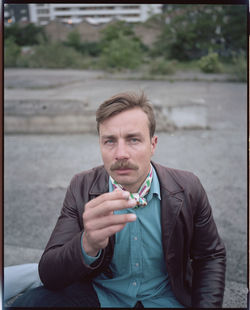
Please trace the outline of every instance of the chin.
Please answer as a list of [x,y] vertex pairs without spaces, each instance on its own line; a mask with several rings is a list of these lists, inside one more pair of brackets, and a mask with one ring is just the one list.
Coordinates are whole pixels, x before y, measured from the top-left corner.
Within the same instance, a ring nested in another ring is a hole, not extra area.
[[128,184],[133,183],[131,179],[132,178],[125,175],[124,176],[122,175],[115,175],[114,178],[117,182],[121,184],[125,184],[130,185]]
[[126,188],[126,186],[132,186],[130,185],[134,184],[134,180],[131,179],[131,177],[125,176],[115,176],[115,178],[114,179],[120,184],[124,187]]

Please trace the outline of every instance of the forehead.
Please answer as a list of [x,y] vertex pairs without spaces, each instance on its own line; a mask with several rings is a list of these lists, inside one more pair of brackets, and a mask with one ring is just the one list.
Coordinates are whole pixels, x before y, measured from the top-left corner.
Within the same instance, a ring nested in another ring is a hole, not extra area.
[[119,132],[127,133],[128,132],[134,131],[141,132],[146,134],[149,129],[149,123],[147,114],[140,108],[134,108],[127,110],[123,111],[116,115],[112,116],[101,123],[99,128],[100,130],[100,135],[109,133],[110,134],[115,134]]

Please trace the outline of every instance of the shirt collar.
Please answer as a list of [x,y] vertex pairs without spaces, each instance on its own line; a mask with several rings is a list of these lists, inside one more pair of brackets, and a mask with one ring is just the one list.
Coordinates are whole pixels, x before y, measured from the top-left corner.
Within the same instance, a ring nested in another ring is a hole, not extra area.
[[160,189],[160,185],[158,177],[155,170],[153,166],[152,165],[153,169],[153,177],[149,193],[146,196],[147,201],[150,201],[151,200],[153,196],[157,196],[158,199],[161,200]]

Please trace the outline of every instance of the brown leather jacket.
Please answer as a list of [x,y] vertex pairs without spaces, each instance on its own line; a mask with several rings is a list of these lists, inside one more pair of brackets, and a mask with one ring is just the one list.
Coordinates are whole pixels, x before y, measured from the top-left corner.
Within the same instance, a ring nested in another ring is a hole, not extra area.
[[[226,254],[224,245],[218,234],[216,226],[212,215],[212,211],[206,194],[198,178],[190,172],[167,168],[155,163],[152,163],[157,173],[160,182],[161,192],[161,212],[162,242],[167,270],[170,278],[172,289],[178,301],[189,307],[222,307],[225,282]],[[77,281],[91,279],[102,272],[112,277],[112,273],[109,267],[115,244],[115,236],[111,237],[108,245],[103,251],[101,257],[90,266],[84,263],[81,247],[81,237],[83,230],[82,214],[84,210],[84,205],[90,200],[108,191],[108,175],[103,166],[83,172],[74,176],[68,188],[61,213],[54,230],[39,263],[39,269],[40,277],[45,286],[50,289],[59,289]]]

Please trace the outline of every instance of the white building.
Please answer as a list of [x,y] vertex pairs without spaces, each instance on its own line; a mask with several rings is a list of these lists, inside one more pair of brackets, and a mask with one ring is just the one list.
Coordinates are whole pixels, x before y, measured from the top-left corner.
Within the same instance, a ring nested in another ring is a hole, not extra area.
[[82,22],[84,20],[93,24],[106,23],[114,19],[119,20],[123,20],[129,22],[142,22],[148,19],[153,14],[161,13],[162,4],[92,4],[76,4],[64,3],[44,4],[38,3],[36,4],[29,4],[30,21],[39,25],[44,25],[55,20],[65,23],[73,24]]

